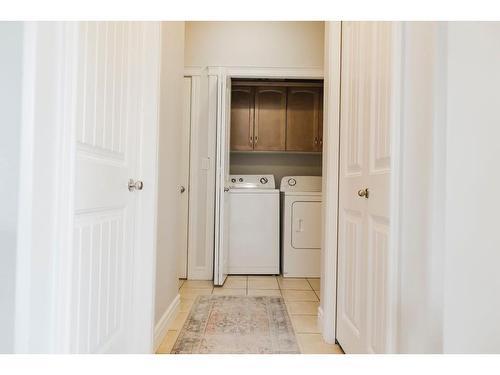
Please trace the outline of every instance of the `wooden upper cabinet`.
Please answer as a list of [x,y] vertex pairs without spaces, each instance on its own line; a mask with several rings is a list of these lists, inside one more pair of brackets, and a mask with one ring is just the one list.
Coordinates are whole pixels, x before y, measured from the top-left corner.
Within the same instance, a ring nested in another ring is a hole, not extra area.
[[234,83],[231,94],[231,151],[280,151],[303,152],[321,152],[323,144],[323,87],[314,82],[296,83],[272,81],[264,83],[256,81]]
[[252,87],[246,87],[238,86],[232,88],[231,97],[231,120],[230,143],[231,150],[240,151],[246,151],[253,150],[254,124],[254,101],[255,89]]
[[255,114],[254,137],[254,150],[261,151],[284,151],[286,146],[286,123],[287,89],[284,87],[257,87],[255,93]]
[[322,129],[320,129],[320,106],[321,88],[315,87],[288,87],[288,93],[286,139],[286,151],[293,151],[314,152],[321,151],[322,133]]

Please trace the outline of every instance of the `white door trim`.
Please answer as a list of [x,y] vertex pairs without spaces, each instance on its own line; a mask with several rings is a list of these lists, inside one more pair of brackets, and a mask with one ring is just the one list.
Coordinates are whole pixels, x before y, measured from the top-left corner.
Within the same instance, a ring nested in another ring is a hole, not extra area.
[[71,90],[74,82],[76,23],[55,23],[31,22],[24,25],[23,97],[22,114],[20,183],[18,210],[19,214],[17,237],[15,336],[14,352],[18,353],[41,352],[65,352],[68,334],[68,291],[67,284],[63,282],[67,276],[67,270],[63,265],[71,261],[66,250],[72,243],[73,221],[74,163],[75,159],[74,128],[72,119],[74,104]]
[[391,165],[390,188],[390,230],[388,250],[389,254],[388,275],[387,285],[388,287],[388,293],[387,340],[387,353],[398,353],[398,344],[397,340],[398,334],[399,295],[400,291],[399,262],[401,230],[400,195],[400,189],[402,176],[401,165],[401,161],[403,153],[401,147],[402,131],[401,127],[402,121],[402,90],[403,81],[402,77],[403,71],[403,52],[404,48],[403,41],[403,33],[404,31],[403,22],[393,22],[392,59],[392,94],[390,106],[391,110],[390,128],[391,140]]
[[282,78],[305,79],[323,79],[323,69],[319,68],[305,68],[283,67],[248,67],[238,66],[216,67],[207,67],[209,75],[218,75],[222,71],[226,77],[235,78]]
[[319,310],[319,322],[324,340],[328,343],[334,343],[336,336],[336,320],[337,258],[338,198],[339,139],[340,121],[340,87],[341,23],[337,21],[325,23],[325,72],[324,95],[324,133],[323,137],[324,141],[323,158],[323,237],[321,271],[321,304]]
[[71,285],[68,281],[71,277],[71,269],[68,265],[72,262],[71,254],[66,250],[72,248],[74,221],[75,164],[76,152],[76,134],[74,116],[76,105],[74,90],[76,84],[77,66],[77,45],[78,31],[77,22],[63,24],[61,28],[64,36],[60,36],[63,49],[61,57],[65,68],[59,87],[60,91],[57,110],[60,121],[59,126],[61,133],[60,147],[58,158],[60,158],[57,179],[55,184],[58,191],[55,197],[58,209],[55,218],[55,231],[57,244],[54,262],[54,290],[53,301],[55,309],[52,319],[55,332],[53,351],[58,352],[66,352],[70,344],[70,315]]
[[[78,22],[32,22],[24,25],[23,96],[18,234],[16,273],[15,352],[68,353],[70,334],[69,272],[72,259],[67,249],[73,247],[73,214],[75,163],[75,102],[73,93],[76,76]],[[143,88],[152,94],[139,104],[155,109],[156,116],[141,123],[141,134],[140,177],[149,188],[145,188],[140,197],[136,244],[140,244],[141,252],[134,257],[135,268],[151,272],[134,272],[134,299],[140,310],[135,313],[132,329],[135,338],[134,351],[149,353],[153,351],[154,313],[154,295],[156,243],[157,169],[157,157],[159,86],[159,57],[155,55],[160,48],[160,23],[152,22],[145,27],[152,28],[156,39],[148,43],[157,43],[159,49],[144,57],[149,63],[150,80],[145,80]]]
[[133,335],[135,342],[131,352],[137,353],[137,348],[144,354],[154,353],[155,303],[156,269],[157,216],[158,200],[158,150],[159,128],[161,52],[161,22],[145,22],[145,27],[152,31],[143,33],[144,44],[148,43],[158,48],[146,48],[148,54],[143,56],[149,74],[143,82],[143,92],[141,105],[143,112],[152,115],[148,118],[144,118],[140,125],[140,149],[139,158],[138,179],[143,181],[145,187],[139,195],[137,213],[136,228],[137,234],[135,240],[133,292],[134,308],[139,310],[132,312]]

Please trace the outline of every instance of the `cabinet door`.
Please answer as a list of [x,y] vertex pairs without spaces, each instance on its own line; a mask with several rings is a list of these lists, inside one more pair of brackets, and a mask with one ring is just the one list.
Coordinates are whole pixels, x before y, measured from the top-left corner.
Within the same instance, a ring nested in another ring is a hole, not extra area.
[[255,119],[254,142],[254,150],[263,151],[284,151],[286,144],[286,100],[287,93],[286,88],[280,87],[257,87],[255,97]]
[[254,125],[254,87],[233,87],[231,94],[231,120],[230,143],[231,150],[236,151],[248,151],[253,149]]
[[318,137],[319,125],[320,97],[320,88],[312,87],[289,87],[288,92],[287,121],[286,140],[286,151],[302,151],[309,152],[318,151],[318,146],[320,141]]

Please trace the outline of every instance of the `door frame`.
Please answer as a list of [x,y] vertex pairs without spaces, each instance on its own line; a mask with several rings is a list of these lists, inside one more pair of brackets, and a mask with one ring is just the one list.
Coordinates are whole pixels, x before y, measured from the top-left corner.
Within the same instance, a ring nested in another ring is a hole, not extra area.
[[[252,67],[236,66],[219,67],[215,66],[205,67],[190,66],[184,68],[184,76],[192,77],[192,101],[191,148],[191,162],[190,169],[191,191],[190,218],[196,218],[200,209],[199,200],[205,201],[205,236],[206,240],[203,247],[198,246],[200,229],[194,219],[190,220],[189,235],[190,246],[187,252],[193,256],[188,256],[188,279],[201,280],[213,280],[214,246],[215,190],[214,186],[215,180],[216,134],[217,120],[215,116],[217,103],[217,95],[209,95],[209,76],[228,75],[232,78],[286,78],[309,79],[323,79],[323,68]],[[199,153],[199,143],[203,141],[199,135],[199,127],[203,125],[206,118],[208,136],[206,153]],[[199,190],[199,177],[200,169],[207,172],[207,188],[204,196]]]
[[340,128],[340,89],[341,37],[341,22],[334,21],[325,23],[325,66],[323,116],[324,123],[323,128],[323,188],[323,233],[321,271],[321,299],[318,311],[318,319],[323,338],[328,343],[335,343],[336,337],[337,276],[337,257],[339,180]]
[[[72,260],[71,253],[66,250],[73,247],[74,195],[74,186],[76,159],[75,124],[74,120],[76,105],[74,91],[76,81],[78,52],[77,43],[79,22],[26,22],[24,26],[23,57],[23,97],[21,133],[21,152],[17,257],[16,268],[16,293],[14,351],[18,353],[66,353],[70,352],[70,278]],[[144,80],[144,89],[152,93],[139,104],[144,107],[148,106],[155,115],[140,124],[140,138],[139,177],[149,189],[144,189],[138,200],[135,246],[141,245],[141,256],[134,256],[133,297],[137,310],[132,313],[133,318],[131,330],[134,338],[134,347],[128,348],[130,352],[152,353],[153,346],[156,251],[157,171],[159,88],[161,35],[159,22],[149,22],[144,26],[150,29],[154,38],[146,41],[157,45],[157,49],[150,49],[145,57],[151,76]]]
[[389,253],[388,278],[388,303],[387,340],[387,353],[398,353],[398,324],[400,293],[400,269],[401,237],[401,196],[400,189],[403,180],[402,161],[404,157],[403,141],[403,117],[402,99],[404,82],[403,78],[404,56],[404,22],[394,20],[392,26],[393,30],[392,51],[391,61],[393,69],[392,74],[391,120],[390,127],[391,137],[390,141],[391,145],[390,207],[390,232],[388,249]]
[[[73,83],[71,78],[75,76],[76,47],[76,28],[74,24],[29,22],[24,25],[21,143],[20,184],[18,207],[19,217],[17,232],[16,293],[14,344],[14,353],[44,352],[63,352],[68,339],[64,332],[68,326],[66,309],[69,292],[61,281],[67,278],[61,264],[69,264],[70,260],[63,248],[72,244],[73,208],[75,149],[75,127],[71,120],[68,127],[64,125],[74,111],[74,102],[68,94]],[[32,306],[36,306],[41,310],[34,314]],[[44,128],[45,136],[36,130]],[[41,299],[49,302],[40,306]],[[48,63],[53,60],[53,67]]]

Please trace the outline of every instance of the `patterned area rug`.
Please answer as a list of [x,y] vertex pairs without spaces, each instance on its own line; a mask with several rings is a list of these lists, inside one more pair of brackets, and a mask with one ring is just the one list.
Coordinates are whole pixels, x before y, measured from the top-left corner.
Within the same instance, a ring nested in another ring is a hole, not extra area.
[[288,313],[282,297],[262,297],[222,296],[210,295],[208,296],[199,296],[196,300],[187,319],[171,352],[173,354],[292,354],[300,352]]

